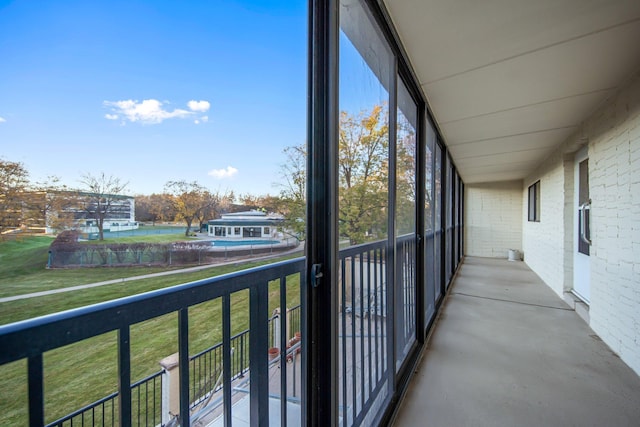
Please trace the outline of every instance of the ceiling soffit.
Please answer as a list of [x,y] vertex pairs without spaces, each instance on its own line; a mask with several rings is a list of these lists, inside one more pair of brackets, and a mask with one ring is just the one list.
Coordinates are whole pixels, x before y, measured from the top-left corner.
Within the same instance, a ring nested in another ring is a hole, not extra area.
[[535,2],[519,0],[489,0],[481,2],[459,2],[443,0],[386,0],[387,8],[462,178],[468,183],[524,178],[580,126],[582,122],[640,66],[640,1],[594,0],[542,0]]

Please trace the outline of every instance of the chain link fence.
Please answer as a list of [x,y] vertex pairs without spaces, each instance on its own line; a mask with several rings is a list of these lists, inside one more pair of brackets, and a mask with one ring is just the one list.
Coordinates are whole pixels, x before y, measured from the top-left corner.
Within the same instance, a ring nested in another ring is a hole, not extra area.
[[201,265],[214,263],[220,260],[235,257],[250,257],[274,253],[291,249],[298,245],[297,240],[278,245],[251,245],[232,247],[213,247],[209,241],[197,242],[162,244],[148,244],[140,243],[128,244],[92,245],[52,245],[49,251],[47,267],[52,268],[107,267],[116,267],[141,265],[148,266],[192,265]]

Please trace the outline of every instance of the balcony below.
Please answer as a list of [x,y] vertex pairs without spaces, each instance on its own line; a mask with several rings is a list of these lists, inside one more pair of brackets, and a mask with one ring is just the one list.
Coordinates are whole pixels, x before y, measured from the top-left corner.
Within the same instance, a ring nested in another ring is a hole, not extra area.
[[611,351],[573,310],[553,292],[522,262],[483,258],[467,257],[461,265],[436,325],[408,388],[395,420],[397,426],[601,426],[606,425],[627,426],[636,425],[640,419],[640,378]]

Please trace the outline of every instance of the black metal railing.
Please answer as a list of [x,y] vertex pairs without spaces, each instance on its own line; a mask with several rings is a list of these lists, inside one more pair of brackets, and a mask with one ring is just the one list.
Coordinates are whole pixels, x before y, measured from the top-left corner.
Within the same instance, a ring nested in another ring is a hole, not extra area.
[[[214,394],[222,389],[223,361],[223,344],[219,343],[191,357],[190,362],[191,402],[190,406],[192,409],[206,401]],[[248,354],[249,346],[249,329],[242,332],[231,337],[230,343],[232,348],[231,355],[231,381],[244,376],[249,370],[249,358]]]
[[[340,251],[340,287],[339,292],[341,317],[339,322],[340,422],[343,426],[370,425],[388,398],[395,372],[393,366],[399,367],[407,356],[409,347],[416,341],[416,237],[414,233],[397,237],[395,248],[395,265],[388,272],[387,241],[380,241],[352,247]],[[395,352],[390,346],[392,341],[388,340],[388,331],[394,334]],[[389,293],[393,293],[394,310],[389,310]],[[396,364],[390,363],[394,354]]]
[[[212,396],[222,388],[222,343],[218,343],[190,357],[191,410],[210,400]],[[157,426],[161,420],[162,378],[163,371],[159,371],[131,385],[133,400],[132,405],[134,417],[132,421],[134,425],[146,426],[148,425]],[[81,408],[66,416],[48,425],[47,427],[63,427],[75,425],[100,426],[116,425],[115,411],[118,393],[114,392],[107,396]],[[249,329],[231,337],[232,352],[231,357],[231,381],[242,378],[249,369]],[[293,338],[295,333],[300,331],[300,317],[301,305],[297,306],[287,310],[287,314],[289,330],[287,340]],[[278,316],[273,316],[268,320],[270,336],[277,325],[274,319]],[[277,345],[272,338],[269,345]],[[292,359],[290,355],[293,351],[289,351],[288,360]],[[300,351],[298,346],[295,351]]]
[[[182,425],[189,425],[191,414],[201,410],[203,402],[217,402],[219,416],[231,425],[231,406],[236,386],[231,383],[241,378],[245,394],[250,396],[250,423],[255,426],[268,424],[269,399],[279,394],[270,389],[270,365],[278,368],[281,423],[285,426],[289,402],[300,403],[295,395],[296,381],[296,364],[292,374],[287,364],[300,351],[299,336],[293,344],[291,335],[301,330],[301,306],[280,313],[279,333],[273,333],[276,327],[264,301],[269,299],[270,283],[278,282],[280,292],[279,307],[287,307],[287,282],[292,275],[304,284],[304,258],[298,258],[55,314],[0,327],[0,364],[28,359],[30,425],[44,426],[43,353],[114,330],[118,332],[118,356],[119,390],[112,394],[55,422],[50,426],[87,425],[163,425],[166,421],[163,406],[161,371],[131,385],[129,330],[132,325],[170,313],[178,313],[179,383],[180,418],[175,420]],[[406,349],[416,340],[416,262],[417,250],[416,235],[397,237],[392,259],[387,240],[342,249],[339,253],[340,268],[339,277],[339,415],[341,426],[369,425],[388,403],[397,369],[406,355]],[[188,307],[215,299],[222,300],[222,342],[189,357]],[[249,329],[231,336],[231,294],[249,291]],[[269,363],[266,351],[273,346],[283,350],[282,356]]]
[[[131,384],[132,408],[132,425],[143,426],[157,426],[160,422],[161,416],[162,370]],[[103,398],[71,413],[47,425],[47,427],[71,427],[75,425],[86,426],[118,426],[117,412],[118,398],[118,392],[114,392]]]
[[132,405],[132,425],[139,426],[155,426],[159,425],[161,420],[162,400],[162,371],[153,374],[131,385]]
[[301,305],[297,305],[287,311],[289,330],[289,334],[288,339],[291,339],[296,332],[301,332]]
[[396,265],[394,286],[395,292],[395,298],[394,303],[395,307],[394,316],[396,352],[396,370],[398,370],[404,361],[410,350],[411,345],[416,341],[416,244],[415,235],[404,235],[396,239]]
[[[290,260],[115,300],[2,326],[0,326],[0,365],[26,358],[29,389],[28,403],[29,423],[33,426],[45,426],[44,401],[44,377],[43,354],[47,351],[74,343],[112,331],[117,331],[118,342],[117,359],[119,382],[118,392],[95,403],[92,409],[102,412],[84,424],[101,423],[104,412],[105,423],[122,426],[137,424],[138,409],[147,405],[157,409],[157,399],[145,399],[143,404],[134,404],[138,389],[143,396],[142,385],[131,386],[131,366],[130,329],[132,325],[170,313],[178,313],[178,335],[179,363],[180,425],[189,425],[192,388],[190,383],[192,363],[188,354],[189,342],[189,307],[218,298],[222,303],[222,415],[227,422],[231,421],[233,361],[231,348],[236,345],[231,334],[231,294],[248,290],[249,302],[249,332],[253,338],[248,343],[250,380],[248,384],[250,395],[250,420],[252,425],[266,425],[269,421],[269,381],[267,351],[268,347],[268,310],[264,301],[268,301],[270,281],[279,281],[282,301],[286,301],[287,279],[291,276],[297,276],[300,283],[304,283],[304,257]],[[146,415],[143,424],[159,423],[154,410],[139,410]],[[281,374],[286,381],[287,372],[285,368]],[[84,407],[82,417],[89,417]],[[281,420],[286,417],[287,412],[282,412]],[[246,351],[238,351],[237,355],[246,354]],[[237,362],[241,367],[246,362]],[[74,417],[75,413],[64,418]]]
[[339,296],[340,300],[339,345],[339,375],[340,387],[339,404],[341,424],[345,426],[362,424],[367,413],[379,396],[384,394],[387,389],[384,385],[389,378],[387,344],[387,286],[386,271],[387,241],[382,241],[348,248],[340,251],[340,285]]
[[51,423],[47,424],[47,427],[64,427],[76,425],[85,425],[92,426],[96,425],[105,426],[115,426],[117,421],[117,399],[118,393],[115,392],[101,399]]
[[439,283],[436,278],[436,264],[434,256],[435,250],[435,235],[433,230],[427,230],[423,236],[424,248],[422,263],[424,270],[423,280],[424,292],[424,326],[425,330],[422,332],[425,334],[434,318],[437,304],[439,303]]
[[[285,307],[286,313],[284,314],[281,312],[273,314],[269,320],[268,333],[270,347],[279,347],[280,343],[277,340],[280,334],[279,327],[279,322],[281,318],[284,321],[286,326],[285,330],[286,334],[285,338],[287,341],[294,337],[296,333],[301,333],[301,305],[297,305],[289,309]],[[278,319],[278,322],[274,321]]]

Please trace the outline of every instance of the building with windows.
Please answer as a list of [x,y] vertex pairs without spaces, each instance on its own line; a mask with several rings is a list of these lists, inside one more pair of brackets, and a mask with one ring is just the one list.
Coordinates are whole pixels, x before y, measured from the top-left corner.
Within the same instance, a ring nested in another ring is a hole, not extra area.
[[[137,229],[139,225],[135,218],[135,198],[131,196],[121,195],[102,195],[84,192],[74,192],[67,198],[73,202],[67,204],[59,211],[52,211],[50,215],[55,216],[65,215],[73,217],[73,226],[85,233],[98,233],[97,217],[98,212],[104,212],[103,232],[115,232],[132,230]],[[62,196],[58,193],[58,197]]]
[[282,234],[278,232],[278,227],[282,226],[284,219],[281,215],[269,214],[261,211],[253,210],[251,211],[221,214],[221,218],[208,221],[208,236],[215,238],[229,240],[241,239],[262,240],[271,240],[276,238]]
[[135,201],[134,197],[123,195],[101,195],[92,193],[76,191],[28,191],[22,194],[22,201],[17,208],[3,215],[10,220],[9,223],[16,229],[22,228],[52,234],[61,230],[74,228],[79,230],[83,233],[98,233],[97,220],[97,212],[104,212],[104,231],[124,231],[138,228],[138,223],[135,219]]

